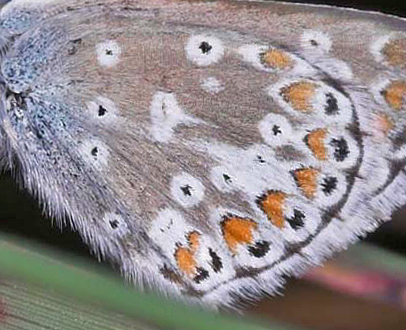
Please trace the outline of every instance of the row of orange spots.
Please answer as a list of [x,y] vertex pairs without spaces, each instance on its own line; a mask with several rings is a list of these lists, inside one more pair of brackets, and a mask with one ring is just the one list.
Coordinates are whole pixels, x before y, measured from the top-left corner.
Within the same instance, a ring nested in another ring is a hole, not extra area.
[[281,88],[281,94],[285,102],[289,103],[293,109],[307,113],[313,111],[312,100],[315,96],[317,85],[313,83],[305,81],[300,81],[302,82],[297,82],[293,83],[288,86]]
[[327,130],[325,129],[318,129],[313,131],[306,136],[306,142],[313,154],[318,160],[327,160],[327,151],[325,145],[325,141],[327,134]]
[[176,249],[175,254],[175,258],[177,262],[179,268],[185,273],[191,277],[196,276],[197,268],[197,263],[194,255],[198,249],[200,240],[200,234],[196,232],[191,232],[188,236],[189,247],[185,247],[181,246]]
[[222,222],[222,228],[223,236],[227,245],[231,252],[235,254],[237,250],[238,245],[243,244],[249,244],[254,242],[253,231],[257,229],[258,225],[256,222],[248,218],[244,218],[232,215],[228,215],[230,216],[225,216]]
[[385,44],[381,51],[381,52],[385,59],[387,63],[393,66],[400,68],[404,68],[406,65],[406,39],[392,39]]
[[276,69],[284,69],[291,68],[293,64],[291,57],[285,52],[277,49],[271,49],[261,54],[261,60],[262,64],[268,67]]
[[285,193],[277,191],[268,191],[268,192],[259,198],[258,197],[257,203],[262,210],[267,216],[270,222],[277,227],[281,229],[285,226],[285,222],[283,208],[286,197],[287,197]]
[[401,110],[405,108],[406,90],[406,81],[400,80],[395,80],[397,81],[392,81],[382,92],[382,94],[389,106],[393,108],[395,110]]
[[307,198],[312,199],[315,197],[317,189],[317,178],[319,174],[319,173],[316,169],[310,168],[304,168],[293,171],[293,175],[298,185],[301,189],[303,193]]

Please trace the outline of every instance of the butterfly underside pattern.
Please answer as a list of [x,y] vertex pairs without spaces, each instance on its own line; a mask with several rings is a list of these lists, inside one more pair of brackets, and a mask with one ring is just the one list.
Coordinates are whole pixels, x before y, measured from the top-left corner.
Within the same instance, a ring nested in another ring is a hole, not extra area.
[[406,22],[401,19],[380,14],[325,7],[253,1],[109,0],[50,0],[44,1],[12,0],[0,14],[1,78],[0,130],[3,166],[14,170],[19,181],[39,199],[51,216],[74,227],[96,253],[117,263],[125,276],[141,286],[151,287],[189,301],[212,306],[233,305],[238,297],[255,298],[266,292],[272,294],[281,288],[287,275],[297,276],[374,229],[406,201]]

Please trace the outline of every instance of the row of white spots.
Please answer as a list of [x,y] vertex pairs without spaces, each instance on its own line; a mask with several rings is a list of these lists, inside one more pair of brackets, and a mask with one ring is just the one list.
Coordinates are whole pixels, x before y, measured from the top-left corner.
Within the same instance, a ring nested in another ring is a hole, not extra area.
[[[291,53],[288,53],[268,45],[249,44],[241,46],[237,49],[237,53],[241,56],[243,60],[249,63],[258,70],[268,72],[274,72],[280,70],[286,70],[292,75],[312,76],[316,73],[314,68],[305,61]],[[332,46],[332,42],[330,37],[325,32],[312,30],[305,30],[300,39],[304,54],[312,57],[317,56],[317,66],[331,75],[334,75],[337,79],[350,80],[353,76],[352,70],[348,64],[340,60],[326,57]],[[224,46],[220,40],[212,36],[199,35],[191,37],[185,48],[186,52],[187,58],[197,65],[202,66],[207,66],[219,62],[224,53]],[[292,66],[287,63],[281,62],[282,68],[268,66],[264,65],[261,55],[272,50],[276,50],[281,52],[275,57],[276,61],[281,61],[282,57],[285,57],[285,61],[292,61]]]
[[[94,101],[89,101],[87,104],[87,115],[96,123],[109,126],[114,125],[120,122],[119,110],[114,101],[102,96],[97,96]],[[79,151],[85,161],[96,169],[100,171],[106,166],[107,166],[110,152],[106,144],[101,141],[97,138],[93,137],[81,142],[79,149]]]
[[[254,209],[256,206],[256,200],[259,194],[268,189],[277,187],[274,180],[272,180],[262,187],[257,184],[257,176],[259,180],[263,182],[265,174],[253,173],[247,180],[256,181],[251,188],[252,191],[248,191],[247,185],[241,184],[241,176],[247,175],[247,173],[239,173],[231,164],[221,166],[217,166],[212,169],[211,176],[213,183],[220,191],[227,192],[236,189],[240,190],[250,195],[251,203]],[[342,174],[334,169],[324,170],[319,176],[318,174],[314,201],[322,207],[328,207],[337,203],[342,197],[346,190],[346,179]],[[205,188],[202,183],[196,178],[187,173],[183,173],[174,177],[171,182],[171,190],[172,198],[185,208],[197,206],[203,200]],[[293,184],[293,178],[287,172],[284,188],[286,188],[288,180]],[[295,187],[292,186],[291,191],[296,191]],[[270,170],[267,174],[272,176]],[[299,201],[295,201],[296,206]],[[281,176],[280,171],[277,175]]]
[[[199,66],[207,66],[219,62],[225,53],[225,49],[221,40],[216,37],[209,35],[196,35],[190,37],[185,47],[186,57],[192,62]],[[107,40],[96,45],[96,54],[100,65],[108,67],[112,67],[118,64],[122,51],[120,45],[114,40]],[[328,35],[319,31],[306,30],[303,34],[301,38],[302,47],[306,50],[316,51],[322,53],[329,53],[332,43]],[[260,63],[258,55],[273,48],[268,46],[252,44],[241,46],[237,51],[244,60],[251,63],[259,70],[267,70],[272,71],[272,69],[264,69],[264,66]]]
[[[87,111],[90,118],[97,121],[101,124],[111,125],[117,123],[119,111],[114,101],[102,96],[98,96],[94,101],[89,101],[87,105]],[[95,169],[102,170],[107,165],[109,154],[108,147],[96,137],[88,140],[83,141],[80,146],[79,151],[85,161],[92,165]],[[115,40],[107,40],[96,45],[96,53],[97,59],[100,65],[109,68],[116,66],[119,62],[122,51],[120,46]]]
[[[156,141],[164,143],[169,142],[173,135],[175,127],[180,124],[198,124],[203,122],[185,114],[183,110],[179,105],[173,93],[157,92],[152,99],[150,111],[151,119],[151,124],[150,131],[152,138]],[[99,96],[93,101],[87,103],[87,110],[89,117],[104,125],[112,125],[118,122],[119,118],[119,110],[113,101],[105,97]],[[80,150],[85,160],[93,164],[96,168],[101,169],[103,165],[107,165],[108,149],[102,142],[97,139],[91,139],[82,143]],[[215,85],[215,81],[209,79],[210,86],[208,86],[213,92],[218,91],[220,87]]]
[[[221,40],[211,35],[196,35],[190,37],[185,47],[186,55],[189,60],[199,66],[207,66],[213,64],[218,63],[225,53],[225,48]],[[330,37],[325,32],[310,30],[305,30],[301,37],[301,43],[304,50],[326,54],[330,51],[332,44]],[[260,62],[258,54],[260,54],[273,48],[269,46],[263,45],[250,44],[248,45],[241,46],[237,51],[245,61],[253,64],[253,66],[260,70],[267,70],[272,71],[272,69],[265,69],[263,65]]]

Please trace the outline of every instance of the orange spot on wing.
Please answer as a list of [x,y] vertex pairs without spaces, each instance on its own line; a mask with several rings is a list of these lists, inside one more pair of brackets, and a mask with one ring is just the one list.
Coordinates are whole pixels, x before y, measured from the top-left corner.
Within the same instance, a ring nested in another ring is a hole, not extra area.
[[271,49],[261,54],[261,62],[266,66],[277,69],[284,69],[288,68],[292,66],[292,61],[290,57],[286,52],[276,49]]
[[394,124],[392,120],[388,115],[384,114],[381,114],[377,116],[375,120],[378,130],[385,136],[387,136],[392,129],[394,128]]
[[194,255],[198,248],[200,243],[200,234],[197,232],[192,232],[188,234],[189,247],[180,246],[176,249],[175,254],[175,258],[177,262],[179,268],[185,273],[190,276],[196,275],[197,269],[197,263]]
[[406,91],[406,81],[405,81],[397,80],[399,81],[394,81],[390,83],[386,89],[381,92],[389,106],[396,110],[400,110],[404,107],[405,103]]
[[199,246],[200,242],[200,234],[197,232],[191,232],[188,237],[188,241],[190,242],[190,248],[195,252],[196,252]]
[[306,141],[308,146],[316,158],[320,160],[327,160],[327,151],[325,145],[325,140],[327,133],[328,132],[324,129],[318,129],[306,135]]
[[387,63],[393,66],[400,67],[405,67],[406,65],[406,39],[393,39],[395,40],[391,40],[382,48],[381,52],[383,56],[384,56]]
[[194,252],[191,249],[183,247],[179,247],[176,251],[175,254],[175,258],[177,262],[179,268],[185,273],[190,276],[195,275],[196,271],[196,266],[197,264],[194,256]]
[[228,216],[223,219],[222,225],[222,229],[225,241],[231,251],[235,254],[238,244],[248,244],[253,242],[253,230],[257,230],[257,223],[252,220],[247,218],[243,218],[236,216]]
[[275,191],[269,191],[259,198],[257,202],[260,207],[264,212],[268,218],[275,226],[279,228],[284,228],[285,222],[283,211],[283,206],[286,198],[286,194],[281,192]]
[[317,189],[317,181],[318,171],[314,169],[310,168],[302,168],[304,169],[295,170],[293,173],[295,179],[298,185],[301,189],[306,197],[310,199],[314,199]]
[[312,100],[315,95],[317,86],[316,84],[304,81],[300,82],[296,82],[286,87],[281,88],[281,94],[285,101],[288,103],[296,110],[304,112],[310,112],[314,110],[312,104]]

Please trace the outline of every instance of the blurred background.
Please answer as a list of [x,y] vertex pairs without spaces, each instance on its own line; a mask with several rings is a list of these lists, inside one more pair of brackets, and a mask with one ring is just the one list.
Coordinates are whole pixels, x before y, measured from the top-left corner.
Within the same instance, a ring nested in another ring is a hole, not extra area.
[[[340,254],[322,267],[311,271],[302,279],[289,279],[282,296],[264,299],[259,303],[245,309],[246,314],[299,326],[308,329],[361,330],[406,330],[406,269],[401,269],[406,263],[406,214],[406,208],[395,213],[392,221],[383,225],[374,233],[368,236],[361,245]],[[0,232],[16,235],[22,240],[30,240],[39,242],[53,250],[60,250],[85,258],[89,264],[97,262],[90,254],[78,235],[67,228],[62,230],[53,224],[51,219],[44,218],[36,202],[26,193],[16,186],[9,173],[3,173],[0,178]],[[376,1],[343,1],[315,0],[310,3],[333,4],[406,16],[406,2]],[[111,270],[110,265],[106,264],[106,268]],[[309,3],[308,1],[295,1]],[[390,265],[385,265],[386,260]]]

